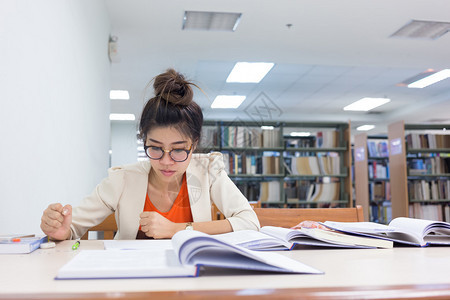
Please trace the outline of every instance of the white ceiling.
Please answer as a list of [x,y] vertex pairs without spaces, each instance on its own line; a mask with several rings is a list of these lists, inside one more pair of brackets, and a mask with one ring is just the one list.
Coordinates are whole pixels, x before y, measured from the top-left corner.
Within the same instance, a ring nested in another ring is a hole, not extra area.
[[[393,33],[413,19],[431,21],[450,22],[450,1],[446,0],[319,0],[244,0],[175,0],[106,0],[111,22],[111,35],[118,36],[118,52],[120,61],[111,64],[112,89],[125,89],[130,91],[130,101],[112,100],[111,113],[135,113],[138,118],[146,98],[153,92],[145,87],[153,77],[170,67],[177,69],[198,84],[206,94],[196,91],[196,100],[204,110],[205,119],[232,120],[236,119],[249,120],[255,115],[248,114],[264,101],[277,110],[263,116],[263,120],[316,121],[352,121],[352,129],[365,123],[378,126],[367,134],[385,134],[387,124],[400,120],[410,123],[435,122],[450,123],[450,78],[423,89],[408,89],[397,84],[426,70],[450,68],[450,32],[435,40],[396,38],[389,38]],[[236,32],[182,31],[183,14],[187,11],[242,12],[242,17]],[[231,84],[224,81],[237,61],[274,62],[275,66],[260,84]],[[389,97],[391,102],[378,108],[372,113],[342,111],[343,107],[363,97]],[[210,105],[217,94],[240,94],[248,97],[237,110],[227,109],[211,110]]]

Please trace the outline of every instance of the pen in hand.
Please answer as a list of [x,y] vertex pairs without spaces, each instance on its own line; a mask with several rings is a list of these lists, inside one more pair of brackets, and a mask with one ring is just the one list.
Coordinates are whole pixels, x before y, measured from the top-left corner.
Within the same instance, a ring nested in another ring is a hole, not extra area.
[[72,245],[72,250],[77,250],[80,244],[80,240],[77,240],[73,246]]

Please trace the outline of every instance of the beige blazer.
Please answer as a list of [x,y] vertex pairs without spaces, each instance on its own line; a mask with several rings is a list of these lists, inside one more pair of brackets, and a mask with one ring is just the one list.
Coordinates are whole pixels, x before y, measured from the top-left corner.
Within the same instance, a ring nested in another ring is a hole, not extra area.
[[[115,213],[118,231],[114,239],[135,239],[139,226],[139,215],[143,212],[148,182],[148,176],[151,166],[149,160],[132,164],[108,169],[109,176],[103,180],[95,189],[91,195],[83,199],[79,206],[73,208],[71,230],[73,239],[81,237],[88,229],[100,223],[111,213]],[[230,223],[234,231],[248,229],[259,230],[260,225],[256,215],[245,197],[227,175],[224,169],[223,157],[221,153],[215,152],[208,154],[193,154],[192,159],[186,171],[187,184],[191,210],[194,222],[212,221],[210,202],[214,202],[217,207],[225,216]]]

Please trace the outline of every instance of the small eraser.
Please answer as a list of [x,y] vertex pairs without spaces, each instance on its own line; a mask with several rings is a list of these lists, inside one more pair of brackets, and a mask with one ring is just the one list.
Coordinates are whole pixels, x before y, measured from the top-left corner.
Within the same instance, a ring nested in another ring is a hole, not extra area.
[[45,242],[47,243],[42,243],[40,246],[41,250],[42,249],[54,248],[56,245],[56,243],[54,242]]

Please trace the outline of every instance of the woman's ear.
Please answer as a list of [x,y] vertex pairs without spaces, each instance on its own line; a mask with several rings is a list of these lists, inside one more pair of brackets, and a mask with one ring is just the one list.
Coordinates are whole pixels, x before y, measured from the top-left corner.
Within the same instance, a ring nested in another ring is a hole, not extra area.
[[192,154],[196,149],[198,144],[198,141],[197,141],[193,143],[192,146],[192,152],[191,150]]

